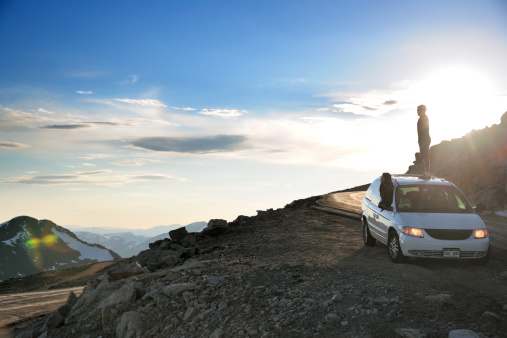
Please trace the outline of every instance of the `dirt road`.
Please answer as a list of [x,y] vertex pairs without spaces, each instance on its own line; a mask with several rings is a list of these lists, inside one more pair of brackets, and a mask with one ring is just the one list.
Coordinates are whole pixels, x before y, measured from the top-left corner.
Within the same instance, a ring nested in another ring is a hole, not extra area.
[[13,323],[40,316],[48,312],[48,309],[55,309],[64,304],[72,290],[78,297],[82,292],[83,286],[77,287],[63,289],[34,292],[18,293],[4,295],[0,295],[0,328],[7,326]]

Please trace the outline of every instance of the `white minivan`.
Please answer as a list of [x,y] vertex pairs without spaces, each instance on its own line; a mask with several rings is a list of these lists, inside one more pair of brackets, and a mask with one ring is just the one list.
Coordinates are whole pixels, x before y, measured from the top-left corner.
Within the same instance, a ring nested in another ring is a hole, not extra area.
[[411,175],[393,175],[391,179],[393,195],[386,199],[393,202],[389,205],[382,203],[380,190],[381,182],[380,177],[372,182],[362,201],[362,213],[363,235],[364,244],[368,246],[374,246],[377,240],[388,247],[388,253],[393,262],[402,262],[406,257],[463,259],[472,260],[483,265],[488,262],[490,254],[490,243],[486,226],[462,192],[453,184],[443,179],[422,177]]

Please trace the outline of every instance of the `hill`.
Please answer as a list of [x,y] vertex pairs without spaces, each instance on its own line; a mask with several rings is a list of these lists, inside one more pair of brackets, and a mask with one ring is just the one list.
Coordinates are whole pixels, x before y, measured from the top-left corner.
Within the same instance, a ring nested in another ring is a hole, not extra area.
[[20,277],[48,270],[54,270],[84,265],[94,262],[113,260],[119,258],[118,254],[99,245],[90,244],[83,241],[70,231],[47,220],[39,220],[26,216],[20,216],[0,225],[0,281],[13,277]]
[[474,203],[483,203],[489,212],[497,212],[507,210],[507,111],[501,118],[500,124],[496,124],[481,130],[475,130],[458,139],[454,139],[450,141],[444,141],[430,148],[431,164],[431,171],[433,175],[451,181],[462,190]]

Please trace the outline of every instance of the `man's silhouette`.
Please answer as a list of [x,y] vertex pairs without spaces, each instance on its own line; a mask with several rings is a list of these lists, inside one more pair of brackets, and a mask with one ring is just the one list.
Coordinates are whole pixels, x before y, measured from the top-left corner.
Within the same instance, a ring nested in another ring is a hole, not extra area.
[[417,108],[417,112],[419,116],[419,119],[417,123],[418,139],[419,146],[422,159],[424,163],[425,173],[426,176],[430,176],[430,160],[429,147],[431,142],[431,138],[429,132],[429,120],[426,114],[426,105],[419,105]]

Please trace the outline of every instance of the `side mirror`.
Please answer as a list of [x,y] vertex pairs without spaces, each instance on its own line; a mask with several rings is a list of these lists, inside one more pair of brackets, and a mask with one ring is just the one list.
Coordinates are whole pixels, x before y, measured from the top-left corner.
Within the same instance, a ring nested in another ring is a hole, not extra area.
[[484,211],[485,211],[486,207],[484,203],[479,203],[474,207],[476,208],[474,208],[476,212],[481,213]]

